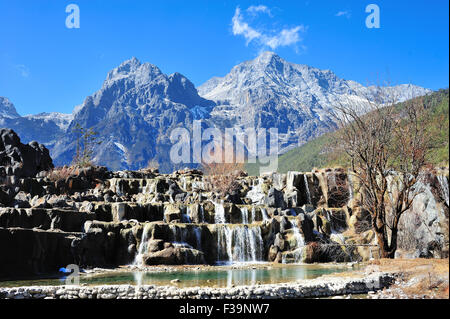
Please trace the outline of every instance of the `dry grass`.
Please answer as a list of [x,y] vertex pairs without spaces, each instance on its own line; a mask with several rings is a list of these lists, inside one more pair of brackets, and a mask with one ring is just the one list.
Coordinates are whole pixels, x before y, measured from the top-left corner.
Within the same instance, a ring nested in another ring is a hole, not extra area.
[[223,196],[231,193],[239,188],[238,178],[242,175],[244,164],[242,163],[213,163],[209,164],[203,164],[202,166],[208,190],[213,191]]
[[444,299],[449,299],[449,259],[426,259],[419,258],[415,259],[376,259],[363,264],[363,269],[354,271],[344,272],[325,275],[322,277],[348,277],[355,278],[364,276],[372,272],[391,272],[400,274],[401,283],[391,286],[393,293],[399,289],[410,298],[418,297]]
[[79,175],[79,168],[75,166],[65,166],[61,167],[58,167],[53,169],[47,173],[46,177],[50,179],[50,180],[54,182],[62,180],[65,180],[70,177]]
[[[215,149],[219,150],[218,151],[217,155],[219,159],[219,163],[215,162],[210,163],[202,162],[202,170],[205,175],[206,188],[210,191],[214,191],[223,197],[239,189],[239,183],[236,181],[244,174],[245,163],[236,161],[236,159],[228,164],[225,159],[228,152],[233,152],[233,148],[227,149],[218,145]],[[216,157],[213,151],[210,154],[211,158]]]
[[419,259],[381,259],[372,261],[367,264],[370,266],[376,266],[380,271],[397,272],[402,274],[402,282],[398,285],[393,286],[393,288],[400,288],[406,295],[411,297],[418,296],[423,296],[429,298],[449,299],[449,259]]

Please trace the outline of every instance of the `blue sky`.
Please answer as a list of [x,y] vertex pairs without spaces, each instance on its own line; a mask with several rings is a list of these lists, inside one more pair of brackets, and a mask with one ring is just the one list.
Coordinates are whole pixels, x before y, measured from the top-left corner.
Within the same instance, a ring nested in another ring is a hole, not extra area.
[[[350,0],[346,1],[297,0],[293,1],[160,1],[114,0],[106,1],[94,0],[12,1],[0,0],[0,96],[9,97],[21,115],[55,111],[69,113],[88,96],[100,88],[107,72],[132,56],[156,65],[165,73],[181,72],[198,86],[213,76],[224,76],[235,64],[254,58],[263,50],[273,50],[288,61],[334,71],[340,77],[362,83],[388,81],[394,84],[411,83],[433,89],[448,87],[449,69],[449,5],[447,0],[411,1]],[[369,29],[365,27],[366,5],[376,3],[380,9],[380,29]],[[72,2],[80,7],[80,29],[68,29],[65,25],[67,14],[64,9]]]

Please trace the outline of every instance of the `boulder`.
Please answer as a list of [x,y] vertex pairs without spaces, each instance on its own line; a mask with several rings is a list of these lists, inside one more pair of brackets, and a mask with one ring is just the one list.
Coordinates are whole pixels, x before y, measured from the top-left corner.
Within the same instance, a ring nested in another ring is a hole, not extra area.
[[314,241],[315,239],[314,232],[313,234],[314,228],[314,223],[312,219],[306,214],[304,213],[300,213],[297,218],[298,223],[300,231],[303,235],[304,239],[306,243]]
[[196,249],[181,247],[176,247],[170,244],[170,246],[162,250],[151,253],[144,255],[143,261],[147,265],[170,265],[193,264],[205,264],[204,253]]
[[35,177],[40,172],[49,170],[54,167],[52,160],[49,154],[49,150],[43,145],[35,141],[31,142],[28,144],[22,144],[18,135],[12,129],[0,129],[0,172],[4,172],[4,175],[13,175],[20,178],[29,177]]
[[280,208],[284,209],[287,206],[284,200],[283,192],[279,190],[274,187],[273,187],[269,189],[267,198],[266,199],[267,206],[272,207]]

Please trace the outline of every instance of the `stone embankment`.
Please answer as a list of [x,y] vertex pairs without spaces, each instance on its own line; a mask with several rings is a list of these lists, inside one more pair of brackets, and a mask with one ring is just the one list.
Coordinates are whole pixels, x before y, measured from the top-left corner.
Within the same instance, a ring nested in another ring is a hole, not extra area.
[[362,294],[377,291],[390,286],[395,279],[395,273],[378,272],[364,277],[325,277],[288,283],[256,285],[219,288],[201,287],[179,288],[175,286],[163,286],[145,285],[141,286],[125,285],[90,286],[43,286],[8,288],[0,288],[0,299],[7,299],[268,299],[291,298],[312,298],[354,294]]

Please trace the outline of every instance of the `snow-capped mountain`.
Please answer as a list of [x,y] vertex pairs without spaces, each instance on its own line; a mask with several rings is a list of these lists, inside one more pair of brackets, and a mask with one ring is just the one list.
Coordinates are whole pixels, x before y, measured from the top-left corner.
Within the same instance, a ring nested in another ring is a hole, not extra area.
[[38,114],[33,115],[29,115],[23,116],[26,118],[31,120],[35,119],[38,120],[42,120],[45,122],[52,122],[58,126],[62,131],[65,131],[68,127],[73,119],[73,114],[67,114],[58,112],[54,112],[48,113],[43,112]]
[[54,144],[56,139],[60,137],[65,131],[72,119],[72,115],[53,112],[54,113],[42,113],[35,115],[20,116],[17,112],[13,103],[4,97],[0,97],[0,127],[4,127],[11,128],[17,132],[20,137],[22,142],[26,143],[35,140],[45,144],[50,147]]
[[100,90],[86,98],[85,102],[77,109],[64,137],[59,141],[52,150],[52,154],[57,164],[67,163],[72,159],[75,147],[75,137],[72,132],[74,127],[77,123],[86,128],[91,127],[99,133],[98,138],[102,143],[97,147],[95,154],[95,161],[113,169],[140,168],[145,166],[151,158],[158,160],[162,169],[171,170],[173,167],[169,159],[169,151],[172,144],[169,139],[171,130],[176,127],[192,128],[192,121],[197,118],[208,119],[214,103],[199,96],[195,87],[187,78],[178,73],[167,75],[162,73],[158,67],[149,63],[141,63],[135,58],[131,58],[109,72]]
[[[335,124],[329,114],[336,105],[347,103],[366,103],[377,96],[377,87],[366,87],[356,82],[339,78],[333,72],[288,62],[271,52],[265,52],[253,60],[236,65],[226,76],[212,78],[197,89],[187,78],[178,73],[166,75],[156,66],[149,63],[142,63],[135,58],[126,61],[108,73],[102,87],[92,95],[87,97],[83,104],[75,107],[72,114],[48,113],[20,116],[7,98],[0,98],[0,126],[14,128],[24,142],[38,140],[49,148],[56,165],[70,164],[74,156],[76,144],[74,128],[78,123],[85,128],[93,128],[101,142],[94,150],[94,159],[96,163],[107,166],[111,169],[138,169],[146,166],[149,160],[157,160],[163,173],[187,164],[174,165],[170,160],[169,153],[171,147],[170,134],[174,128],[181,127],[191,131],[194,120],[203,120],[202,127],[215,126],[222,129],[234,126],[264,128],[277,127],[280,134],[280,151],[283,152],[335,128]],[[431,91],[414,85],[401,85],[381,89],[383,98],[400,101],[426,94]]]
[[[265,52],[253,60],[244,62],[234,67],[228,74],[221,78],[215,77],[198,87],[199,94],[204,98],[216,101],[217,105],[211,114],[216,123],[226,122],[235,125],[262,128],[277,127],[284,140],[284,150],[305,142],[336,127],[330,116],[335,106],[351,102],[364,104],[375,97],[377,87],[366,87],[356,82],[342,79],[329,70],[320,70],[313,67],[288,62],[272,52]],[[413,85],[400,85],[392,87],[383,88],[381,95],[385,99],[400,102],[418,96],[424,95],[432,91]]]
[[15,108],[15,107],[8,98],[4,97],[0,97],[0,119],[4,119],[6,118],[11,119],[20,117]]

